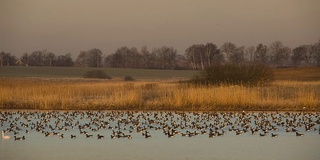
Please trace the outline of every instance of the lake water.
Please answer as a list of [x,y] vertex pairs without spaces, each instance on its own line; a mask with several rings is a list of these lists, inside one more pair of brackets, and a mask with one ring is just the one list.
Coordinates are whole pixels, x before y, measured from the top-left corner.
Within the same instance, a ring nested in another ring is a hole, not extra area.
[[[320,154],[319,113],[304,114],[294,113],[245,113],[222,113],[162,112],[112,112],[108,111],[102,112],[45,112],[41,111],[33,112],[24,112],[10,111],[6,113],[2,110],[0,116],[1,124],[0,129],[5,130],[10,139],[2,139],[0,147],[0,160],[10,159],[33,160],[47,160],[66,159],[70,160],[87,159],[201,159],[218,159],[235,160],[242,159],[251,160],[288,159],[293,160],[297,159],[312,160],[320,159]],[[243,130],[247,126],[254,128],[267,125],[268,131],[265,136],[260,136],[261,130],[252,135],[251,131],[244,132],[240,135],[236,135],[236,129]],[[124,138],[111,138],[114,132],[120,131],[126,135],[131,135],[132,139]],[[209,137],[210,130],[214,130],[220,133],[225,130],[224,136]],[[170,139],[163,131],[180,132]],[[18,132],[17,137],[25,136],[26,140],[13,140],[14,132]],[[192,137],[181,136],[188,131],[199,134]],[[87,139],[85,134],[80,134],[79,125],[81,129],[94,137]],[[296,132],[291,132],[293,128],[305,136],[296,136]],[[146,138],[141,134],[147,131],[151,138]],[[276,133],[279,137],[272,138],[270,133]],[[104,139],[98,139],[97,134],[104,135]],[[306,131],[305,125],[311,126],[310,131]],[[71,139],[71,134],[76,135],[76,139]],[[54,131],[60,135],[52,135]],[[52,136],[44,136],[49,132]],[[271,130],[272,126],[278,129]],[[58,137],[63,133],[63,138]],[[206,131],[206,135],[200,133]],[[141,128],[142,132],[136,131]],[[288,127],[290,123],[293,127]],[[289,128],[290,132],[285,131]]]

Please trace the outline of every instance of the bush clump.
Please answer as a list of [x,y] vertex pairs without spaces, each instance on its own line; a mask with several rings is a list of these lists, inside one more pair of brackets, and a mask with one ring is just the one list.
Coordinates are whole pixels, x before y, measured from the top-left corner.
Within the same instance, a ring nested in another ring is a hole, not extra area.
[[134,81],[135,79],[131,76],[125,76],[123,80],[126,81]]
[[112,79],[111,77],[107,75],[104,71],[96,69],[97,70],[92,70],[88,71],[84,74],[84,78],[92,78],[107,79]]
[[262,65],[239,65],[228,64],[224,65],[216,65],[206,69],[192,79],[191,78],[191,82],[196,84],[215,85],[227,84],[228,85],[236,85],[257,86],[261,86],[268,85],[271,81],[272,83],[274,75],[272,71],[269,67]]

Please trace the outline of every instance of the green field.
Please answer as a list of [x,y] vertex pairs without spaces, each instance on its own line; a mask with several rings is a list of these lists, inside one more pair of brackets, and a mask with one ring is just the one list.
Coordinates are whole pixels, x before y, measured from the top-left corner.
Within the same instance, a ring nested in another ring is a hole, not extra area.
[[[92,70],[97,68],[68,67],[30,67],[12,66],[8,67],[4,66],[0,68],[0,77],[32,77],[55,78],[82,78],[86,71]],[[132,69],[110,68],[99,68],[115,79],[121,79],[126,76],[131,76],[137,80],[141,79],[143,80],[147,79],[156,80],[164,79],[166,80],[170,79],[175,80],[181,80],[190,79],[194,75],[201,71],[189,70],[165,70],[143,69]],[[320,80],[320,67],[312,67],[308,68],[291,68],[277,69],[273,69],[275,76],[275,80],[305,81],[316,81]]]
[[[8,67],[0,67],[0,77],[38,77],[51,78],[49,77],[56,78],[81,78],[87,71],[92,70],[97,68],[92,68],[72,67],[29,67],[12,66]],[[121,79],[126,76],[131,76],[136,79],[174,79],[178,80],[183,79],[187,79],[191,78],[195,74],[200,71],[188,70],[164,70],[142,69],[132,69],[110,68],[98,68],[98,69],[105,71],[107,74],[115,79]]]

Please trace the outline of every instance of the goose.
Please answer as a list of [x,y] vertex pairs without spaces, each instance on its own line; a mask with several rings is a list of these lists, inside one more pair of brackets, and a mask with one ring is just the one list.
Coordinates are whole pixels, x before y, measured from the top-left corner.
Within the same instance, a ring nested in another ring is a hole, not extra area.
[[5,135],[3,129],[2,132],[2,139],[10,139],[10,136],[7,136]]
[[97,139],[103,139],[105,137],[102,135],[98,134],[97,137]]
[[63,136],[65,135],[62,134],[58,136],[60,137],[58,138],[63,139],[64,137]]
[[194,137],[196,135],[192,132],[189,132],[188,137]]
[[151,135],[147,134],[145,134],[145,138],[151,138]]
[[266,133],[265,132],[263,133],[258,134],[262,137],[262,136],[266,136]]
[[60,135],[60,132],[53,132],[53,135]]
[[304,134],[296,132],[296,136],[304,136]]
[[240,130],[236,130],[236,135],[241,135],[242,133],[242,131]]
[[47,137],[51,136],[51,133],[49,132],[45,132],[45,137]]
[[111,139],[114,139],[118,137],[114,135],[111,135]]
[[254,135],[255,134],[255,130],[253,129],[251,129],[251,134]]
[[183,137],[188,136],[188,133],[183,133],[181,134]]
[[278,137],[278,134],[271,133],[271,137]]
[[14,140],[25,140],[25,136],[19,137],[14,136]]
[[292,128],[292,132],[298,132],[297,128]]
[[76,135],[72,135],[71,133],[71,139],[77,138],[76,137]]
[[88,133],[86,133],[86,138],[93,138],[93,135],[88,135]]
[[216,133],[214,132],[210,132],[209,137],[210,138],[215,138],[216,137]]
[[223,136],[224,134],[223,129],[221,133],[219,132],[217,132],[218,137],[219,136]]
[[121,137],[117,137],[119,138],[123,138],[132,139],[132,136],[128,134],[128,135],[123,134]]
[[174,136],[174,134],[169,132],[168,134],[168,138],[173,138]]

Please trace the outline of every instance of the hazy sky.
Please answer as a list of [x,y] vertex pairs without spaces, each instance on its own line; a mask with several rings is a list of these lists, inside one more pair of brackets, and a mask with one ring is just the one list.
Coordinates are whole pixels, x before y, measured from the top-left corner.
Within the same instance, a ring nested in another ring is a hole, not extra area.
[[320,0],[0,0],[0,51],[10,52],[19,56],[26,52],[30,53],[36,50],[46,49],[58,55],[70,52],[74,57],[78,55],[80,51],[95,48],[101,49],[104,54],[114,53],[117,48],[124,46],[140,48],[146,44],[150,50],[155,47],[171,46],[177,49],[179,54],[184,54],[185,49],[193,44],[211,42],[216,44],[220,47],[224,42],[232,42],[239,46],[243,45],[248,46],[260,43],[267,45],[278,40],[291,47],[295,47],[302,44],[312,44],[320,40]]

